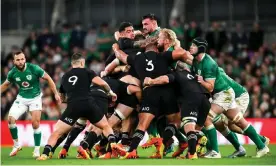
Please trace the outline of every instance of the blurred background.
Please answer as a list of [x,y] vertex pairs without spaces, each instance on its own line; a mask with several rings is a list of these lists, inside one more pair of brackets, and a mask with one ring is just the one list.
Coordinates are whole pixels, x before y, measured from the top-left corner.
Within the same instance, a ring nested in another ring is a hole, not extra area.
[[[274,0],[1,0],[1,82],[5,81],[8,72],[12,67],[12,52],[18,48],[22,48],[28,61],[39,65],[49,73],[59,88],[61,76],[70,68],[70,55],[74,52],[82,52],[87,58],[87,67],[99,73],[104,67],[104,61],[111,52],[111,47],[115,40],[113,35],[121,21],[129,21],[133,23],[136,29],[141,29],[141,17],[146,14],[153,13],[159,18],[159,26],[173,29],[180,40],[183,48],[188,49],[192,39],[199,36],[205,37],[209,44],[208,52],[227,73],[231,77],[246,87],[250,94],[250,105],[245,117],[265,118],[276,117],[276,14],[275,10],[276,4]],[[43,120],[57,120],[66,106],[60,106],[55,103],[51,90],[45,82],[41,80],[43,92]],[[1,120],[6,119],[10,108],[17,94],[17,87],[13,86],[1,95]],[[26,113],[21,119],[30,119]]]

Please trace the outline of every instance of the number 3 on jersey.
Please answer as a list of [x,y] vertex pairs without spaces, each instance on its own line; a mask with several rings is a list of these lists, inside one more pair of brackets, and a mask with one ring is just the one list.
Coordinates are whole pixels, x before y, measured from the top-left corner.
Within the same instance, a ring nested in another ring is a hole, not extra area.
[[146,58],[147,65],[146,70],[149,71],[153,71],[154,70],[154,66],[152,62],[152,60],[147,60]]
[[71,78],[70,76],[68,80],[71,84],[72,82],[72,85],[75,85],[76,81],[77,83],[78,77],[76,76],[71,76]]

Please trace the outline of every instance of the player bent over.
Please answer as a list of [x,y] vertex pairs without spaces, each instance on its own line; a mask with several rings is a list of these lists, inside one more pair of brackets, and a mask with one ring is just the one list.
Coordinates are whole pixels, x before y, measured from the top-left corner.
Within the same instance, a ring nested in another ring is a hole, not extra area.
[[39,151],[41,140],[41,131],[39,127],[40,123],[41,114],[42,106],[42,94],[40,89],[39,78],[43,78],[43,79],[48,81],[49,86],[55,95],[55,99],[60,103],[60,97],[56,89],[55,84],[49,75],[42,69],[38,66],[30,63],[26,63],[26,59],[24,53],[21,51],[17,51],[13,56],[13,61],[15,66],[10,70],[8,74],[7,79],[1,86],[1,93],[7,89],[11,83],[16,83],[19,87],[19,93],[16,98],[9,112],[8,119],[9,126],[10,132],[12,136],[14,144],[13,148],[9,156],[15,156],[22,149],[19,143],[18,138],[18,130],[16,124],[16,120],[23,114],[27,111],[31,112],[32,120],[32,126],[34,130],[34,140],[35,148],[33,152],[33,157],[39,157],[40,153]]
[[[60,90],[61,95],[64,100],[66,93],[67,97],[67,107],[61,118],[58,121],[55,126],[55,131],[51,135],[46,146],[44,148],[43,154],[36,160],[45,160],[47,159],[52,148],[56,143],[59,138],[70,130],[75,122],[81,117],[86,118],[93,124],[98,127],[102,129],[104,136],[108,138],[109,143],[112,145],[116,140],[112,128],[108,124],[106,117],[93,96],[91,96],[90,87],[91,83],[98,86],[103,87],[105,91],[108,95],[112,96],[112,100],[115,101],[117,98],[116,94],[111,90],[107,83],[97,76],[94,72],[84,68],[85,66],[85,61],[84,57],[80,54],[77,53],[72,55],[71,59],[72,69],[63,75]],[[85,153],[83,149],[78,149],[79,153],[89,159],[89,156]]]

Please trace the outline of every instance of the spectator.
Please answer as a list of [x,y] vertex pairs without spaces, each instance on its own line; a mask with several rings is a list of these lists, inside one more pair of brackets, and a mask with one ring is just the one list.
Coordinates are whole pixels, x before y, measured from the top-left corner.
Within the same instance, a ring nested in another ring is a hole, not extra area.
[[50,32],[48,27],[44,28],[42,33],[38,38],[39,51],[42,51],[45,45],[47,45],[54,48],[55,47],[57,46],[57,40],[55,36],[55,35]]
[[263,44],[264,37],[264,33],[262,29],[261,31],[259,24],[258,23],[254,23],[253,26],[253,30],[250,32],[249,37],[249,50],[254,51],[258,51],[258,50]]
[[211,49],[216,50],[216,52],[220,52],[222,49],[222,48],[226,43],[228,39],[227,38],[226,33],[225,31],[220,29],[220,24],[217,22],[213,22],[212,25],[211,29],[206,35],[206,39],[208,43],[208,48]]
[[84,39],[86,35],[86,30],[85,32],[82,28],[82,26],[81,22],[78,21],[78,23],[77,21],[71,35],[71,46],[74,47],[78,47],[82,49],[84,48]]
[[193,39],[197,37],[200,37],[202,35],[202,31],[201,30],[197,25],[195,21],[192,21],[189,26],[189,27],[186,32],[186,41],[185,39],[186,44],[185,48],[189,48]]
[[100,30],[97,36],[97,41],[96,39],[98,46],[98,50],[99,52],[103,52],[104,54],[104,59],[106,59],[109,55],[111,51],[112,45],[114,41],[114,38],[112,33],[110,32],[109,27],[107,23],[103,23],[100,28]]
[[184,40],[184,29],[185,28],[181,27],[180,20],[178,19],[173,19],[171,24],[171,28],[176,34],[178,39],[181,43],[182,47],[183,46]]
[[38,54],[39,50],[39,47],[37,35],[35,31],[32,31],[29,36],[26,40],[23,45],[23,49],[26,48],[28,48],[30,52],[30,56],[33,58],[36,58]]
[[233,51],[235,57],[236,56],[238,52],[242,50],[247,48],[248,46],[248,39],[245,32],[243,31],[242,26],[242,25],[238,23],[237,25],[236,23],[236,28],[234,32],[232,33],[231,38],[231,43],[233,47]]
[[70,44],[71,34],[69,24],[67,24],[67,23],[63,25],[63,27],[62,32],[58,35],[59,43],[59,48],[60,46],[62,50],[69,53],[70,49]]

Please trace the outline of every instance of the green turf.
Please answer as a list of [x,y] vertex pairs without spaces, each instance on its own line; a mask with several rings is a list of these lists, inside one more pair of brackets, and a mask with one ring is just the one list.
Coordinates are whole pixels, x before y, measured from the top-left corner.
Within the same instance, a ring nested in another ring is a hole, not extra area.
[[276,145],[270,145],[270,154],[260,159],[252,158],[256,153],[255,146],[245,146],[247,153],[247,157],[231,159],[225,157],[234,151],[233,147],[229,146],[220,146],[221,155],[225,158],[219,159],[203,159],[193,160],[181,159],[183,160],[177,159],[173,159],[169,157],[165,157],[164,159],[150,159],[146,157],[152,154],[153,149],[148,149],[144,150],[139,148],[139,153],[140,159],[134,159],[122,160],[116,159],[104,160],[100,159],[84,160],[75,158],[76,154],[76,148],[74,147],[70,149],[68,158],[63,160],[57,159],[57,155],[60,149],[58,148],[55,155],[53,159],[51,159],[44,161],[37,161],[31,157],[33,148],[25,147],[20,151],[18,155],[14,157],[9,157],[9,153],[11,149],[7,147],[1,148],[1,164],[4,165],[6,164],[13,165],[62,165],[60,164],[67,165],[84,165],[82,164],[97,165],[187,165],[197,164],[202,165],[247,165],[264,165],[268,164],[272,165],[276,165]]

